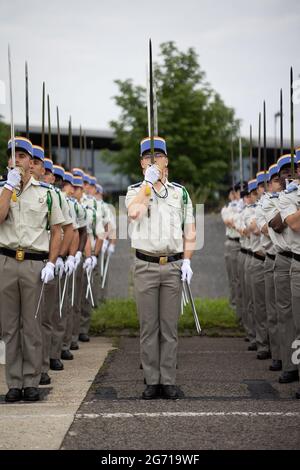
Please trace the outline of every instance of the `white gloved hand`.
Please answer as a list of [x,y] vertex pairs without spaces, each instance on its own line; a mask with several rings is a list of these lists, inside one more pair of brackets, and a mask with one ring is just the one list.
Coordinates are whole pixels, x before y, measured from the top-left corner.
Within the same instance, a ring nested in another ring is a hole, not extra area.
[[41,280],[46,284],[54,279],[54,273],[55,265],[51,262],[47,262],[44,268],[42,269],[41,274]]
[[108,252],[110,255],[114,253],[115,251],[115,245],[113,244],[109,244],[108,251]]
[[90,274],[92,272],[93,268],[93,262],[92,257],[87,257],[89,258],[86,258],[83,264],[83,269],[86,270],[87,274]]
[[149,183],[154,184],[159,180],[160,176],[160,171],[157,165],[151,165],[150,167],[149,165],[145,172],[144,179],[147,182],[151,182]]
[[65,271],[66,275],[71,276],[71,275],[75,269],[75,257],[71,255],[69,255],[65,263]]
[[59,278],[63,278],[62,277],[64,273],[65,268],[64,264],[63,259],[59,256],[56,261],[55,266],[55,274],[59,276]]
[[98,261],[97,257],[94,255],[92,255],[92,269],[94,270],[97,265]]
[[104,239],[102,245],[101,251],[104,255],[108,247],[109,243],[107,239]]
[[5,185],[6,189],[13,191],[13,189],[20,185],[21,179],[21,175],[19,170],[16,166],[15,168],[8,170],[7,180]]
[[181,271],[182,275],[180,280],[185,281],[186,281],[189,285],[193,274],[193,272],[190,265],[190,259],[184,259],[181,267]]
[[81,261],[82,256],[82,252],[81,251],[77,251],[75,255],[75,271],[79,265]]

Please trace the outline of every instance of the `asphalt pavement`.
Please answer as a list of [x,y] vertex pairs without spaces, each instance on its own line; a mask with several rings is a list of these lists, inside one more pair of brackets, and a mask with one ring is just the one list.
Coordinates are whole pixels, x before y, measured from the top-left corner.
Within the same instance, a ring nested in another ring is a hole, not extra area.
[[300,383],[278,384],[279,373],[269,371],[270,360],[263,361],[257,360],[255,352],[247,352],[247,344],[240,338],[211,338],[202,336],[180,338],[179,346],[177,383],[184,395],[181,399],[173,401],[160,399],[148,401],[140,399],[144,388],[142,371],[139,367],[139,338],[121,338],[119,348],[109,354],[102,368],[97,375],[86,397],[77,411],[73,422],[62,443],[61,449],[135,450],[140,449],[154,450],[179,449],[300,449],[300,401],[293,398]]

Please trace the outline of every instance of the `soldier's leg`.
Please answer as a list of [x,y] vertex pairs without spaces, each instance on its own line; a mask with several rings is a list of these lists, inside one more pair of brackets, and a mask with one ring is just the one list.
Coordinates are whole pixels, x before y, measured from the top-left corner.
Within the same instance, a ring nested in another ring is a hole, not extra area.
[[64,316],[64,334],[62,346],[62,351],[69,351],[70,349],[72,339],[73,321],[73,308],[71,304],[72,302],[72,283],[70,282],[68,287],[66,299],[66,302],[63,314]]
[[[61,316],[60,315],[59,285],[58,281],[56,281],[56,286],[55,297],[53,298],[54,306],[53,326],[50,356],[51,359],[60,359],[61,357],[62,344],[63,340],[65,325],[64,311],[66,302],[66,297],[64,300]],[[69,279],[66,281],[67,277],[64,274],[61,279],[61,295],[62,295],[65,282],[67,283],[66,289],[71,280]],[[67,297],[67,291],[65,295]]]
[[240,252],[238,256],[238,274],[240,282],[241,292],[241,299],[242,313],[241,318],[243,327],[245,331],[248,338],[248,332],[246,316],[246,309],[247,311],[245,292],[245,263],[247,255],[244,253]]
[[93,271],[92,276],[92,287],[94,303],[95,307],[97,307],[99,303],[98,298],[99,300],[100,292],[101,284],[100,286],[101,278],[100,280],[99,262],[100,262],[99,260],[96,266]]
[[277,253],[274,266],[274,275],[275,287],[276,303],[278,311],[278,322],[281,356],[284,372],[288,372],[297,370],[297,367],[291,362],[291,345],[295,338],[296,334],[292,311],[291,296],[290,273],[291,259],[285,257]]
[[[293,259],[291,267],[291,281],[292,303],[293,315],[295,327],[296,331],[295,340],[298,340],[298,344],[296,344],[295,348],[290,352],[293,353],[297,349],[299,349],[300,339],[300,262],[294,259]],[[299,376],[300,378],[300,364],[298,364],[298,368]]]
[[42,309],[40,308],[36,319],[35,315],[38,304],[40,293],[42,288],[41,275],[41,271],[45,264],[41,261],[33,261],[30,260],[21,262],[19,268],[20,278],[19,282],[21,298],[21,312],[23,328],[22,336],[23,344],[23,387],[38,387],[41,375],[42,359],[42,331],[41,327],[42,317]]
[[19,286],[18,271],[18,261],[0,254],[0,276],[1,280],[0,287],[0,304],[5,307],[2,317],[2,333],[6,348],[6,362],[5,369],[8,388],[23,388],[23,364],[21,340],[21,320],[20,303],[21,299]]
[[275,360],[281,360],[280,347],[279,333],[278,324],[278,314],[276,306],[275,294],[274,273],[274,261],[267,256],[266,257],[264,267],[265,289],[265,293],[267,316],[268,329],[272,359]]
[[42,371],[44,373],[48,373],[50,365],[50,357],[52,338],[53,324],[55,312],[55,306],[56,306],[54,301],[56,293],[56,288],[57,278],[53,278],[55,279],[44,286],[44,293],[43,304],[41,308],[42,326],[42,338],[43,348]]
[[182,290],[181,285],[181,269],[182,261],[177,261],[160,266],[161,278],[161,283],[159,299],[159,313],[160,335],[160,380],[162,385],[175,385],[176,379],[177,350],[178,344],[178,320],[180,315]]
[[[83,288],[82,292],[83,292],[81,303],[81,307],[80,328],[80,334],[87,335],[88,335],[89,331],[90,321],[92,309],[92,306],[90,298],[90,293],[87,299],[86,298],[86,291],[88,283],[87,282],[87,277],[85,274],[83,281]],[[93,291],[93,295],[94,297],[94,293]],[[95,283],[95,278],[94,281]]]
[[240,252],[240,243],[238,242],[232,242],[231,252],[231,256],[230,258],[231,262],[232,280],[233,287],[234,291],[234,295],[236,307],[236,312],[237,318],[240,322],[241,321],[242,315],[242,301],[241,288],[240,281],[238,273],[238,256]]
[[256,337],[256,341],[257,349],[258,353],[263,352],[269,352],[269,344],[267,322],[267,316],[265,300],[264,266],[264,260],[259,260],[253,257],[251,265],[251,278],[252,292],[254,308],[254,314]]
[[232,280],[231,259],[230,260],[231,254],[231,244],[230,240],[227,239],[224,244],[224,253],[225,265],[228,279],[229,293],[229,300],[231,305],[235,307],[235,298],[233,284]]
[[145,378],[147,385],[156,385],[160,383],[160,375],[159,326],[159,319],[158,315],[159,309],[159,297],[160,277],[159,266],[158,264],[146,262],[135,258],[134,275],[135,294],[140,326],[140,347],[141,361]]
[[83,292],[83,276],[87,277],[86,274],[82,267],[83,263],[81,262],[77,268],[76,273],[76,287],[74,303],[73,312],[73,325],[72,338],[72,342],[77,343],[78,341],[80,325],[81,307],[81,301],[83,294],[85,297],[85,292]]
[[244,267],[245,281],[245,302],[246,308],[245,317],[247,325],[248,336],[251,346],[254,346],[256,343],[256,337],[254,319],[254,311],[252,294],[251,281],[251,263],[252,257],[247,254]]

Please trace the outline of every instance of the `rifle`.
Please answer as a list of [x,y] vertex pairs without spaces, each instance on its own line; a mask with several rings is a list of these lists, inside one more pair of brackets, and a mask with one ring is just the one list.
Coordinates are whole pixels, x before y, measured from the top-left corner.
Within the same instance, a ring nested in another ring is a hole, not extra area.
[[26,60],[25,65],[25,99],[26,117],[26,138],[29,139],[29,102],[28,83],[28,65]]

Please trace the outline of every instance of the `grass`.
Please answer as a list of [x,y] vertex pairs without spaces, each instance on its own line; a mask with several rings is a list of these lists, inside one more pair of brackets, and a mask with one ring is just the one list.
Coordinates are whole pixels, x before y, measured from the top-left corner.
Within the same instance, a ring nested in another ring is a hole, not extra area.
[[[96,335],[109,335],[111,336],[124,334],[129,335],[137,335],[139,331],[139,326],[135,302],[134,299],[117,299],[113,300],[108,300],[99,307],[93,311],[91,322],[91,334]],[[243,332],[238,324],[234,310],[230,306],[228,300],[224,298],[216,299],[205,299],[195,298],[195,304],[202,330],[204,334],[212,336],[242,336]],[[179,325],[179,333],[185,335],[191,335],[196,333],[191,307],[188,305],[184,310],[184,314],[180,316]]]

